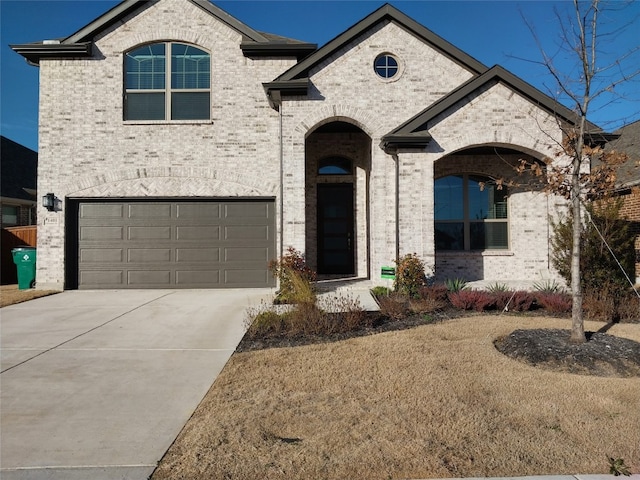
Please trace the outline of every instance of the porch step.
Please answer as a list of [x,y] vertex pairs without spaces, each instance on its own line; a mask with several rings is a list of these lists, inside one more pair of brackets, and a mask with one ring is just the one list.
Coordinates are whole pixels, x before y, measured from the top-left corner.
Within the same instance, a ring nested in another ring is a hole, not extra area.
[[316,286],[320,301],[338,296],[349,296],[358,300],[361,306],[368,311],[378,311],[379,307],[371,295],[369,290],[377,284],[368,279],[361,279],[357,278],[349,279],[339,278],[341,279],[324,279],[316,282]]

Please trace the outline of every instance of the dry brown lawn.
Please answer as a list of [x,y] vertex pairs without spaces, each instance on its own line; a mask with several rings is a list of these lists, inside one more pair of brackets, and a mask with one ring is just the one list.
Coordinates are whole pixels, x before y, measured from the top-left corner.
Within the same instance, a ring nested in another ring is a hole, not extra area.
[[[622,458],[634,473],[640,472],[640,378],[606,378],[548,371],[507,358],[494,348],[493,340],[521,328],[569,328],[569,320],[534,317],[478,316],[325,344],[235,353],[189,422],[161,462],[152,479],[369,479],[609,473],[608,457]],[[640,324],[617,324],[607,333],[640,341]],[[596,330],[603,325],[586,323],[587,330]]]
[[23,302],[37,298],[54,294],[60,292],[53,290],[38,290],[31,288],[32,289],[19,290],[17,285],[2,285],[0,288],[0,307],[3,307]]

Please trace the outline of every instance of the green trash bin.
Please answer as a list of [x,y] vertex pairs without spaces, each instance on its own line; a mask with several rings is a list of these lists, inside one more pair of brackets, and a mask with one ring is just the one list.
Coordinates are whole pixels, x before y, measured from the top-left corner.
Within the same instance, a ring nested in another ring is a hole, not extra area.
[[27,246],[23,246],[12,249],[13,260],[17,267],[18,285],[19,290],[32,288],[35,286],[36,266],[36,248]]

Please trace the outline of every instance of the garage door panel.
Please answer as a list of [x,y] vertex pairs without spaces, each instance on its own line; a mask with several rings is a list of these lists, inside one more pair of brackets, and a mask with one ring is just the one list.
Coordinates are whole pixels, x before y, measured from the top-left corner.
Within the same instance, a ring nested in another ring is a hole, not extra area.
[[152,248],[137,249],[128,249],[128,262],[133,263],[147,263],[170,262],[172,249],[170,248],[160,248],[156,249]]
[[193,271],[189,270],[187,271],[176,271],[176,284],[181,285],[202,286],[210,288],[216,286],[220,286],[220,270],[211,270]]
[[80,250],[80,261],[84,263],[118,263],[122,262],[124,257],[122,248],[84,248]]
[[220,213],[221,209],[221,205],[201,204],[177,204],[176,214],[178,219],[191,219],[198,218],[201,222],[206,220],[218,222],[221,216]]
[[237,240],[246,242],[256,240],[269,240],[269,228],[266,226],[227,226],[225,229],[225,240]]
[[79,210],[80,218],[88,219],[93,218],[105,219],[106,218],[123,218],[124,214],[124,206],[120,204],[82,204]]
[[80,240],[95,241],[102,242],[100,241],[121,240],[124,238],[124,228],[115,226],[106,226],[102,227],[96,226],[80,227]]
[[225,271],[225,284],[230,287],[251,284],[266,283],[268,279],[269,273],[262,270],[250,270],[229,270]]
[[80,272],[79,282],[87,288],[104,288],[104,286],[110,286],[114,288],[123,284],[124,274],[123,270],[112,270],[106,271],[102,270],[98,271],[87,270]]
[[176,229],[176,238],[180,240],[207,240],[212,241],[219,240],[220,236],[220,227],[216,226],[178,226]]
[[180,201],[149,199],[131,200],[83,201],[78,204],[78,288],[196,288],[261,287],[274,286],[275,280],[268,270],[268,262],[275,257],[275,205],[273,200],[242,200]]
[[128,284],[129,286],[143,288],[149,286],[171,286],[171,270],[133,270],[127,272]]
[[200,263],[220,262],[220,248],[178,248],[176,251],[176,261],[179,263],[189,262]]
[[269,205],[263,204],[227,204],[224,209],[225,211],[225,218],[231,219],[252,218],[261,218],[265,219],[269,218]]
[[146,226],[142,227],[128,227],[128,236],[129,240],[137,241],[138,240],[171,240],[172,227],[168,226],[159,226],[155,227],[151,226]]
[[236,262],[248,262],[252,263],[261,261],[268,263],[269,261],[269,251],[265,248],[258,248],[246,247],[244,248],[224,248],[226,262],[227,261]]
[[170,219],[172,216],[172,208],[171,204],[146,204],[143,203],[139,204],[130,204],[128,209],[129,213],[129,218],[133,219],[162,218]]

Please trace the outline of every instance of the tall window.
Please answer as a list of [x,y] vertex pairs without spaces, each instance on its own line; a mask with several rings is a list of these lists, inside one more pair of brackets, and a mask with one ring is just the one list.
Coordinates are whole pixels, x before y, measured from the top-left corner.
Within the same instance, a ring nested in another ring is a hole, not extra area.
[[178,43],[157,43],[147,45],[128,52],[125,56],[125,120],[206,120],[210,118],[210,54],[194,46]]
[[505,186],[500,189],[492,183],[490,178],[468,174],[462,174],[441,178],[435,181],[435,230],[436,250],[465,250],[508,249],[508,240],[507,190]]

